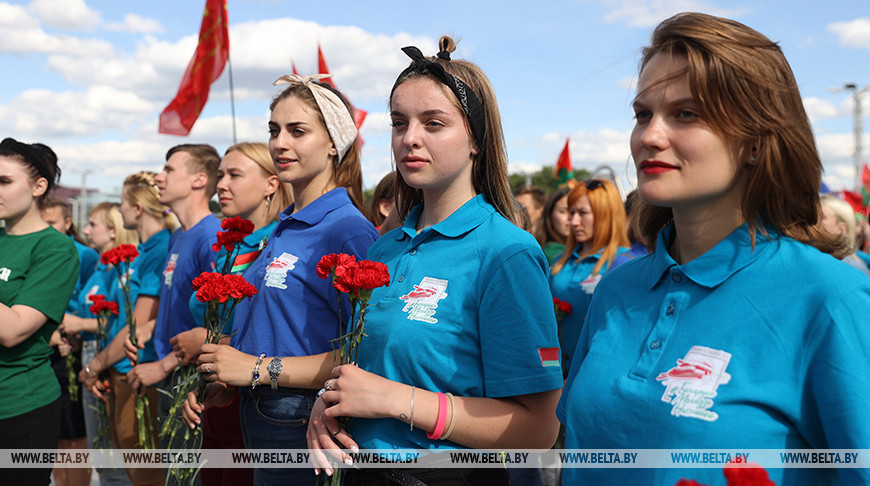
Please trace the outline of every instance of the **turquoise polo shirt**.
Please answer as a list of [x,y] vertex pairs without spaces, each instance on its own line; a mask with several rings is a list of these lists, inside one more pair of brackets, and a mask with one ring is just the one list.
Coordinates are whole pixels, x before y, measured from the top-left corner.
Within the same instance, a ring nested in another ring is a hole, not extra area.
[[196,322],[190,311],[189,304],[190,297],[193,293],[192,280],[203,272],[213,271],[215,254],[211,247],[217,240],[217,233],[222,230],[220,220],[211,213],[189,229],[176,231],[170,236],[168,255],[163,266],[160,293],[160,302],[153,339],[159,360],[172,352],[171,338],[196,326]]
[[[536,240],[501,215],[479,194],[441,222],[417,233],[416,226],[422,210],[422,204],[412,210],[403,226],[384,235],[369,251],[368,259],[386,263],[391,276],[390,286],[374,290],[366,316],[366,335],[360,347],[359,366],[388,379],[435,392],[450,392],[457,396],[486,397],[509,397],[558,389],[563,385],[558,358],[558,340],[552,300],[547,282],[548,264]],[[351,423],[351,433],[361,448],[380,449],[403,448],[459,448],[454,442],[429,440],[420,428],[410,432],[408,425],[395,419],[355,419]]]
[[[79,277],[77,283],[66,312],[71,314],[78,315],[79,309],[79,302],[78,297],[85,283],[93,273],[100,259],[99,255],[96,250],[79,242],[71,236],[70,237],[75,245],[79,257],[80,267]],[[89,333],[83,333],[83,339],[94,339],[93,334]]]
[[[236,306],[231,343],[235,348],[252,355],[265,353],[269,356],[305,356],[323,353],[332,349],[330,341],[339,335],[339,299],[330,279],[322,279],[316,275],[316,267],[323,255],[334,253],[350,254],[361,260],[379,235],[374,227],[352,203],[344,187],[339,187],[326,193],[295,214],[293,205],[280,214],[278,223],[260,255],[242,275],[259,290],[251,300],[244,299]],[[346,320],[350,314],[349,301],[344,296],[341,300],[341,317]]]
[[[870,372],[870,312],[870,281],[853,268],[812,247],[772,232],[769,238],[758,233],[754,250],[745,224],[697,259],[679,266],[666,251],[675,236],[672,224],[659,234],[656,252],[613,269],[599,284],[591,304],[557,413],[566,428],[566,448],[589,449],[867,449],[870,445]],[[564,484],[675,484],[680,478],[692,478],[703,484],[722,484],[721,468],[703,469],[563,469]],[[775,484],[847,484],[868,484],[870,471],[855,469],[766,469]]]
[[[579,260],[582,245],[578,245],[572,252],[569,259],[560,271],[549,276],[549,285],[553,296],[572,305],[572,311],[564,315],[558,322],[563,367],[566,371],[570,366],[573,355],[593,293],[598,283],[608,269],[608,265],[603,265],[599,272],[592,276],[591,272],[602,256],[603,249]],[[627,252],[630,248],[618,247],[617,256]]]
[[[161,288],[163,264],[166,260],[169,248],[170,232],[165,228],[137,246],[139,254],[134,260],[130,267],[130,282],[132,302],[134,306],[139,296],[159,297]],[[139,354],[139,363],[152,362],[156,360],[156,353],[153,340],[149,340]],[[109,328],[110,340],[126,326],[126,316],[122,314],[124,318],[113,320]],[[113,365],[114,369],[121,373],[125,374],[133,368],[128,358],[124,357]],[[118,299],[119,306],[123,307],[122,298],[119,293]],[[115,283],[117,287],[117,276],[116,271],[112,269],[115,274]]]
[[[233,255],[234,260],[229,269],[230,274],[241,274],[252,265],[267,242],[267,237],[272,234],[277,224],[277,220],[251,233],[238,244],[238,251],[234,250]],[[203,326],[206,304],[198,300],[194,291],[189,302],[190,310],[199,327]],[[225,248],[221,248],[216,255],[214,272],[222,272],[227,262],[228,254]],[[233,318],[235,309],[228,317],[223,330],[224,333],[231,333]]]

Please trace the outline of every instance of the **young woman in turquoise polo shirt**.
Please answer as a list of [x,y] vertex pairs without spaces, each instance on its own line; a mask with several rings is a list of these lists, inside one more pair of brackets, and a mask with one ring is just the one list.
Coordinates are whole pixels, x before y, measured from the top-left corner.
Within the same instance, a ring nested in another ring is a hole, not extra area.
[[[634,109],[637,121],[630,140],[642,202],[631,213],[641,238],[654,252],[613,269],[599,284],[589,310],[557,413],[566,427],[566,449],[701,449],[732,452],[751,449],[866,449],[870,444],[868,349],[870,345],[870,279],[835,258],[848,249],[847,243],[822,229],[819,195],[822,166],[795,78],[779,47],[761,34],[738,22],[697,13],[684,13],[664,21],[655,29],[650,47],[644,48]],[[722,483],[721,468],[676,468],[664,463],[642,468],[563,469],[564,484],[675,484],[684,477],[706,484]],[[870,469],[796,469],[762,463],[775,484],[868,484]]]
[[[512,223],[515,208],[508,183],[506,157],[498,109],[492,88],[482,70],[470,62],[449,59],[455,45],[451,38],[442,37],[438,57],[426,58],[414,47],[404,49],[413,62],[397,79],[390,97],[392,148],[399,174],[395,208],[405,224],[381,237],[367,256],[388,265],[391,278],[389,286],[374,290],[366,316],[366,336],[361,342],[358,363],[335,367],[312,413],[307,440],[314,460],[329,475],[334,471],[324,460],[324,453],[340,455],[338,447],[370,449],[417,448],[547,448],[553,445],[559,428],[553,412],[562,386],[554,312],[546,278],[547,263],[535,238]],[[400,476],[411,485],[415,478],[432,485],[467,478],[469,484],[508,484],[505,469],[460,470],[348,469],[347,484],[366,484]],[[349,431],[338,430],[337,416],[353,417]]]
[[577,184],[567,196],[570,228],[567,239],[567,249],[552,265],[549,280],[550,288],[554,297],[572,305],[572,311],[564,315],[559,322],[559,332],[563,370],[567,371],[595,288],[616,257],[628,251],[629,243],[626,225],[626,216],[622,200],[614,183],[604,180],[592,179]]

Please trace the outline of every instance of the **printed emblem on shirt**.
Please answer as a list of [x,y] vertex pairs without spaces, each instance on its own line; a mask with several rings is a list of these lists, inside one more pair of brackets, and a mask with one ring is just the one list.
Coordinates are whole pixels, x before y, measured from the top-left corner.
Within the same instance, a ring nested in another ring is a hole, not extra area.
[[447,280],[428,277],[424,277],[419,285],[414,285],[414,290],[405,295],[401,296],[400,299],[406,301],[403,311],[408,313],[407,319],[433,324],[438,322],[434,316],[440,300],[447,297],[446,289],[448,284]]
[[0,280],[7,281],[11,274],[11,270],[9,268],[3,267],[4,268],[0,268]]
[[291,254],[285,252],[273,259],[271,263],[266,268],[266,273],[264,278],[266,286],[281,289],[286,289],[286,280],[288,272],[294,268],[299,258]]
[[171,287],[172,284],[172,280],[176,266],[179,255],[180,254],[174,253],[169,255],[170,257],[163,272],[164,278],[164,284]]
[[717,386],[729,383],[731,376],[725,371],[731,358],[730,353],[701,346],[693,346],[683,359],[677,359],[677,365],[666,372],[659,374],[656,379],[661,382],[666,388],[661,400],[672,405],[671,415],[678,417],[684,416],[713,422],[718,419],[718,414],[709,409],[714,405],[713,398],[717,396]]
[[602,278],[602,274],[600,273],[588,277],[580,283],[580,287],[586,294],[591,295],[594,293],[595,288]]

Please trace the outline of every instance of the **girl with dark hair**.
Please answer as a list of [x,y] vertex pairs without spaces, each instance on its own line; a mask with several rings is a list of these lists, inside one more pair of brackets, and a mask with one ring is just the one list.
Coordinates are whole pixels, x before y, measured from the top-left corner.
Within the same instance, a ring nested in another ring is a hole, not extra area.
[[[50,364],[51,349],[48,341],[63,317],[76,285],[80,268],[77,249],[71,239],[48,225],[41,217],[40,204],[56,184],[60,174],[53,152],[45,146],[22,143],[7,137],[0,144],[0,217],[6,225],[0,232],[0,323],[0,410],[0,449],[55,449],[58,444],[58,432],[60,425],[60,387]],[[4,480],[12,484],[49,484],[51,468],[17,468],[4,471]]]
[[[515,206],[508,181],[506,154],[497,103],[489,81],[479,67],[467,61],[449,59],[456,46],[449,37],[442,37],[438,57],[426,58],[413,46],[404,49],[413,62],[398,78],[391,93],[392,147],[398,171],[397,210],[405,224],[381,237],[370,250],[367,258],[387,264],[392,279],[388,287],[374,289],[366,315],[366,335],[359,348],[359,362],[334,368],[311,415],[307,442],[319,469],[332,473],[326,454],[349,460],[337,447],[372,449],[416,448],[550,448],[559,432],[554,410],[562,383],[553,306],[547,283],[547,263],[534,237],[515,225]],[[396,469],[348,470],[347,484],[383,484],[398,477],[406,484],[455,484],[508,484],[508,475],[505,469]],[[353,417],[349,431],[340,430],[336,417]]]
[[[681,13],[661,23],[653,33],[651,45],[644,49],[634,107],[636,122],[630,146],[637,171],[639,204],[631,211],[639,236],[654,252],[613,269],[599,284],[578,343],[558,411],[567,431],[566,449],[697,449],[739,451],[749,449],[865,449],[870,443],[870,421],[865,408],[870,399],[870,375],[866,372],[870,339],[867,317],[870,306],[870,280],[836,258],[848,248],[821,226],[819,196],[822,166],[796,81],[779,46],[760,33],[738,22],[699,13]],[[620,469],[564,469],[565,484],[673,484],[686,477],[708,485],[722,481],[721,469],[628,468]],[[766,470],[775,484],[868,484],[870,469],[793,469],[776,467]]]

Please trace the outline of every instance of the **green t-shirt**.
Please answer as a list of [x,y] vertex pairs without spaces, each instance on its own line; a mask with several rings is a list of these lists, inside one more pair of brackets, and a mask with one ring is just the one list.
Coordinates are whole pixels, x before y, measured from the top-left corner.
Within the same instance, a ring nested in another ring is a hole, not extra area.
[[560,243],[554,242],[549,242],[544,245],[542,250],[546,257],[551,267],[555,261],[565,250],[565,245]]
[[48,321],[22,343],[10,348],[0,346],[0,419],[15,417],[49,404],[60,397],[59,383],[50,365],[51,349],[48,345],[51,334],[63,318],[66,307],[74,290],[79,272],[78,253],[71,239],[51,228],[25,235],[8,235],[0,228],[0,301],[7,306],[23,305],[36,309],[47,316]]

